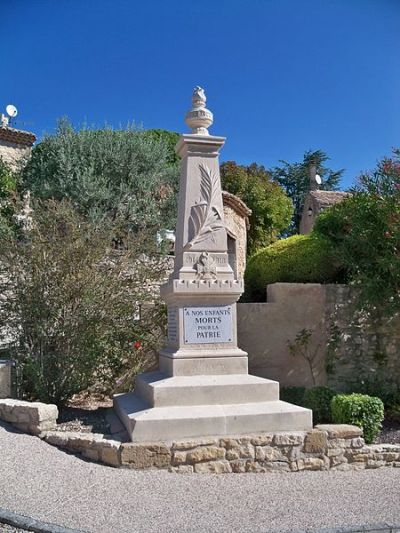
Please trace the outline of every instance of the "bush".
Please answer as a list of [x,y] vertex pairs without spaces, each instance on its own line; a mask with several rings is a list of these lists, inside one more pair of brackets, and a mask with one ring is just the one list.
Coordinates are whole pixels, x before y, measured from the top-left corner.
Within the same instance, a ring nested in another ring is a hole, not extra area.
[[330,423],[332,419],[331,412],[331,404],[332,398],[337,394],[331,389],[324,386],[318,386],[306,390],[304,395],[302,407],[303,406],[310,409],[313,411],[313,420],[314,424],[326,423]]
[[249,259],[245,274],[246,293],[244,298],[248,301],[265,301],[266,285],[278,282],[309,283],[326,283],[340,281],[341,269],[332,252],[332,246],[326,238],[311,234],[309,235],[296,235],[279,241],[259,251]]
[[283,387],[280,392],[280,399],[283,401],[300,406],[304,406],[304,395],[306,391],[305,387],[291,386],[293,387]]
[[400,149],[395,149],[392,159],[385,158],[379,162],[375,170],[364,174],[359,178],[359,185],[352,191],[353,195],[342,202],[321,213],[316,222],[314,232],[328,238],[346,272],[348,282],[357,288],[359,309],[387,314],[391,316],[400,310],[400,153]]
[[354,393],[349,395],[337,395],[332,399],[331,404],[332,419],[334,423],[342,423],[355,425],[363,429],[365,441],[368,443],[372,443],[379,433],[384,416],[384,405],[380,398]]
[[0,157],[0,238],[3,236],[8,236],[12,235],[14,228],[13,217],[15,213],[15,205],[17,197],[17,179],[15,174],[7,163]]
[[164,275],[164,266],[158,262],[146,260],[141,252],[148,251],[146,243],[139,234],[130,239],[126,238],[123,252],[114,250],[110,246],[114,232],[108,228],[99,229],[76,213],[67,202],[48,202],[34,205],[32,228],[24,239],[1,239],[0,244],[2,252],[0,267],[0,294],[7,296],[0,307],[0,324],[7,324],[7,331],[0,330],[3,342],[8,339],[10,357],[16,359],[21,370],[24,398],[63,404],[74,394],[93,386],[97,392],[112,392],[121,387],[154,358],[152,350],[162,338],[162,329],[165,319],[161,303],[149,288],[151,283],[158,282]]

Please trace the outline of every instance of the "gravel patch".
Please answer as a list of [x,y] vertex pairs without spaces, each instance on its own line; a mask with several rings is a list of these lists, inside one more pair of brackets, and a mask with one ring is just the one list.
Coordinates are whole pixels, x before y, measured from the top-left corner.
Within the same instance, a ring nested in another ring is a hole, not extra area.
[[46,522],[95,533],[168,533],[172,532],[203,533],[247,533],[332,528],[364,525],[400,523],[400,469],[390,468],[352,472],[306,472],[280,474],[180,475],[158,470],[144,471],[117,469],[85,461],[58,449],[33,436],[22,434],[0,423],[0,507]]
[[3,533],[18,533],[22,532],[22,533],[27,531],[29,530],[16,528],[14,527],[0,522],[0,532]]
[[57,431],[76,431],[84,433],[99,433],[106,434],[110,432],[110,428],[105,416],[109,408],[100,407],[92,410],[75,407],[65,407],[60,410],[60,412],[57,425],[55,429]]

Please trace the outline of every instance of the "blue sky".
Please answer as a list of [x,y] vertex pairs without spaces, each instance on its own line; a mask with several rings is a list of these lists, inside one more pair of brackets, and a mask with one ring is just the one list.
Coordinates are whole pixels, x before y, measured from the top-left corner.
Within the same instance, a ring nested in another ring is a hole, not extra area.
[[0,36],[1,95],[0,108],[11,102],[19,108],[17,127],[34,131],[38,136],[54,130],[57,118],[67,115],[75,124],[86,123],[102,126],[105,122],[116,127],[133,120],[147,128],[163,128],[185,133],[184,115],[189,107],[192,89],[196,84],[204,85],[215,121],[210,133],[228,137],[221,157],[245,164],[255,161],[268,167],[277,164],[279,159],[298,161],[306,149],[324,149],[331,157],[331,168],[346,168],[343,186],[349,186],[360,171],[375,167],[375,161],[400,143],[400,0],[141,0],[0,0],[1,31]]

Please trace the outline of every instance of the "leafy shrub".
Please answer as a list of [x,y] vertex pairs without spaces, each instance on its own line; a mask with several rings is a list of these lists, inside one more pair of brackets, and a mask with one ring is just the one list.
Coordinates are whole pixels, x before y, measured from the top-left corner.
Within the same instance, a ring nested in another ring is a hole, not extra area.
[[17,180],[15,174],[7,163],[0,157],[0,237],[3,236],[11,235],[14,229],[13,216],[15,213],[15,205],[17,194]]
[[157,282],[164,276],[165,266],[160,262],[147,260],[143,254],[149,250],[146,240],[139,234],[124,241],[124,251],[113,250],[110,245],[115,231],[106,227],[100,229],[82,217],[66,202],[49,201],[34,205],[32,230],[22,240],[3,238],[0,242],[2,253],[0,268],[0,294],[7,296],[0,307],[0,324],[7,324],[7,331],[0,330],[0,335],[8,336],[10,357],[17,360],[22,373],[22,386],[25,398],[63,404],[74,394],[94,386],[98,392],[111,392],[122,386],[154,359],[152,348],[157,348],[162,335],[165,318],[160,301],[150,289],[152,283]]
[[393,378],[388,378],[386,367],[385,367],[380,371],[376,372],[373,377],[364,377],[364,378],[349,382],[347,388],[353,392],[375,396],[381,399],[384,405],[385,413],[385,419],[389,419],[400,422],[400,386],[395,372]]
[[384,416],[384,405],[380,398],[354,393],[349,395],[340,394],[334,397],[331,402],[332,419],[334,423],[342,423],[355,425],[363,429],[365,441],[368,443],[372,443],[379,433]]
[[375,396],[381,399],[386,409],[400,402],[400,387],[398,382],[396,379],[396,374],[394,373],[393,379],[388,378],[387,369],[385,365],[381,371],[375,371],[373,376],[365,376],[361,375],[358,379],[346,381],[346,390],[354,393],[365,394],[371,396]]
[[326,238],[311,234],[309,235],[296,235],[279,241],[265,248],[260,250],[249,259],[245,274],[246,293],[244,298],[248,301],[265,301],[266,285],[278,282],[317,283],[325,283],[339,281],[341,269],[332,252],[332,246]]
[[330,423],[332,418],[331,415],[331,400],[337,393],[328,387],[322,386],[318,386],[306,390],[304,395],[302,407],[303,406],[310,409],[313,411],[313,418],[314,424],[326,423]]
[[293,387],[283,387],[280,392],[280,399],[283,401],[300,406],[304,406],[304,395],[306,391],[305,387],[291,386]]
[[349,283],[358,288],[358,299],[359,307],[371,311],[375,308],[390,315],[400,310],[400,149],[394,149],[393,158],[385,158],[379,162],[375,170],[364,174],[359,178],[359,185],[352,191],[353,195],[322,213],[317,219],[314,231],[329,240],[345,270]]

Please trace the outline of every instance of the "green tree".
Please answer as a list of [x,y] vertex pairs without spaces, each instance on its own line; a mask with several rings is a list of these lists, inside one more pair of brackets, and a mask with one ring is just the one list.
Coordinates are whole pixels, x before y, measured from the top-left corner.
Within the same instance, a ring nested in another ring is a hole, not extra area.
[[258,249],[268,245],[275,241],[280,233],[289,225],[293,211],[292,203],[280,186],[271,180],[270,176],[264,167],[254,163],[248,166],[239,165],[232,160],[221,164],[221,180],[223,189],[241,198],[253,212],[250,218],[250,229],[248,235],[248,253],[253,253]]
[[314,231],[327,237],[334,246],[334,253],[346,270],[349,283],[358,288],[360,308],[392,314],[400,310],[400,149],[395,149],[391,158],[383,158],[373,171],[362,174],[352,192],[352,196],[322,213],[317,219]]
[[272,179],[281,185],[293,202],[294,208],[294,212],[290,229],[288,234],[298,233],[305,197],[310,189],[309,174],[309,167],[312,162],[316,165],[317,172],[322,179],[321,190],[337,190],[342,175],[344,171],[343,169],[335,171],[324,165],[330,159],[328,155],[321,150],[313,151],[309,150],[304,153],[303,162],[291,163],[280,160],[281,165],[270,170]]
[[112,130],[112,128],[75,130],[67,120],[61,120],[54,135],[48,135],[33,149],[32,156],[24,172],[24,184],[36,198],[69,199],[78,210],[97,223],[105,218],[121,220],[127,229],[138,231],[146,227],[154,232],[163,227],[171,228],[175,226],[176,210],[176,196],[178,180],[178,166],[175,160],[171,160],[171,139],[167,142],[164,135],[139,130],[129,126],[123,130]]

